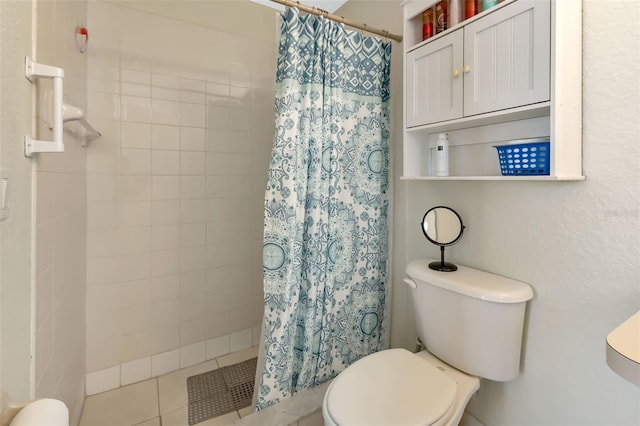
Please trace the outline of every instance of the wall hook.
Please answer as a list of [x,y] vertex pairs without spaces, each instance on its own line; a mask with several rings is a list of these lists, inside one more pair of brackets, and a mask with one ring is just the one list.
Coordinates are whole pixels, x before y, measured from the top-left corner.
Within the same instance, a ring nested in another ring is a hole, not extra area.
[[89,36],[87,28],[83,26],[77,26],[75,32],[75,40],[77,48],[80,53],[85,53],[88,46]]

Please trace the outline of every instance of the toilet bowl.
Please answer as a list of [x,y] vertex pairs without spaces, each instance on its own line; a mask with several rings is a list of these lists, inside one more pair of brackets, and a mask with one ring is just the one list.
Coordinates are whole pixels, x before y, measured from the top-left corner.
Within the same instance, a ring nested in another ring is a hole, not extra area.
[[414,354],[404,349],[389,349],[372,354],[356,362],[335,378],[328,388],[323,401],[323,417],[326,426],[355,425],[381,426],[398,425],[457,425],[469,400],[479,387],[479,379],[461,372],[443,362],[426,351]]
[[533,297],[533,291],[528,284],[508,278],[461,266],[454,272],[434,271],[427,266],[434,260],[415,260],[408,265],[406,282],[410,287],[418,334],[427,349],[415,355],[404,349],[389,349],[369,355],[352,364],[337,376],[328,388],[323,401],[323,416],[325,425],[337,426],[416,425],[457,425],[470,398],[479,388],[479,377],[499,382],[513,380],[519,375],[521,346],[526,302]]

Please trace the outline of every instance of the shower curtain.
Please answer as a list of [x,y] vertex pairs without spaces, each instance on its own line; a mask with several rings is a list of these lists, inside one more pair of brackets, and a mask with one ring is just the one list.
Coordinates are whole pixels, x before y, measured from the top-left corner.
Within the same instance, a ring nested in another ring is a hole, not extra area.
[[384,346],[388,250],[389,168],[389,102],[390,42],[345,30],[344,26],[322,17],[300,15],[296,8],[288,8],[282,15],[282,29],[277,66],[275,103],[276,111],[276,129],[265,197],[263,261],[265,310],[264,317],[264,367],[258,393],[257,408],[262,409],[299,390],[315,386],[332,378],[359,358],[379,350]]

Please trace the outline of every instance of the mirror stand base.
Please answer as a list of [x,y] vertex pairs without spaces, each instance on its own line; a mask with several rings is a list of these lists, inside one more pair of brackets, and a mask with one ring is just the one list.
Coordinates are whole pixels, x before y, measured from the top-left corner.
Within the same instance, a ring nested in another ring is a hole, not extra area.
[[437,262],[433,262],[429,263],[429,268],[435,270],[443,272],[452,272],[457,270],[458,269],[456,265],[452,263],[436,261]]

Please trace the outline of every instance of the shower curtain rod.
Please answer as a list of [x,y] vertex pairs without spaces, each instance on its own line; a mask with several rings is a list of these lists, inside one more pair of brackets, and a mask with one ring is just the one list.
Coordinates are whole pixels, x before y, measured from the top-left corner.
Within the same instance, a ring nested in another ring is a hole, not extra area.
[[298,1],[288,0],[270,0],[270,1],[284,5],[287,7],[295,7],[307,13],[319,15],[331,20],[342,23],[351,27],[366,31],[398,42],[402,42],[402,36],[390,33],[387,31],[368,26],[367,24],[351,21],[343,16],[339,16],[328,12],[328,11],[314,7],[309,6],[302,4]]

